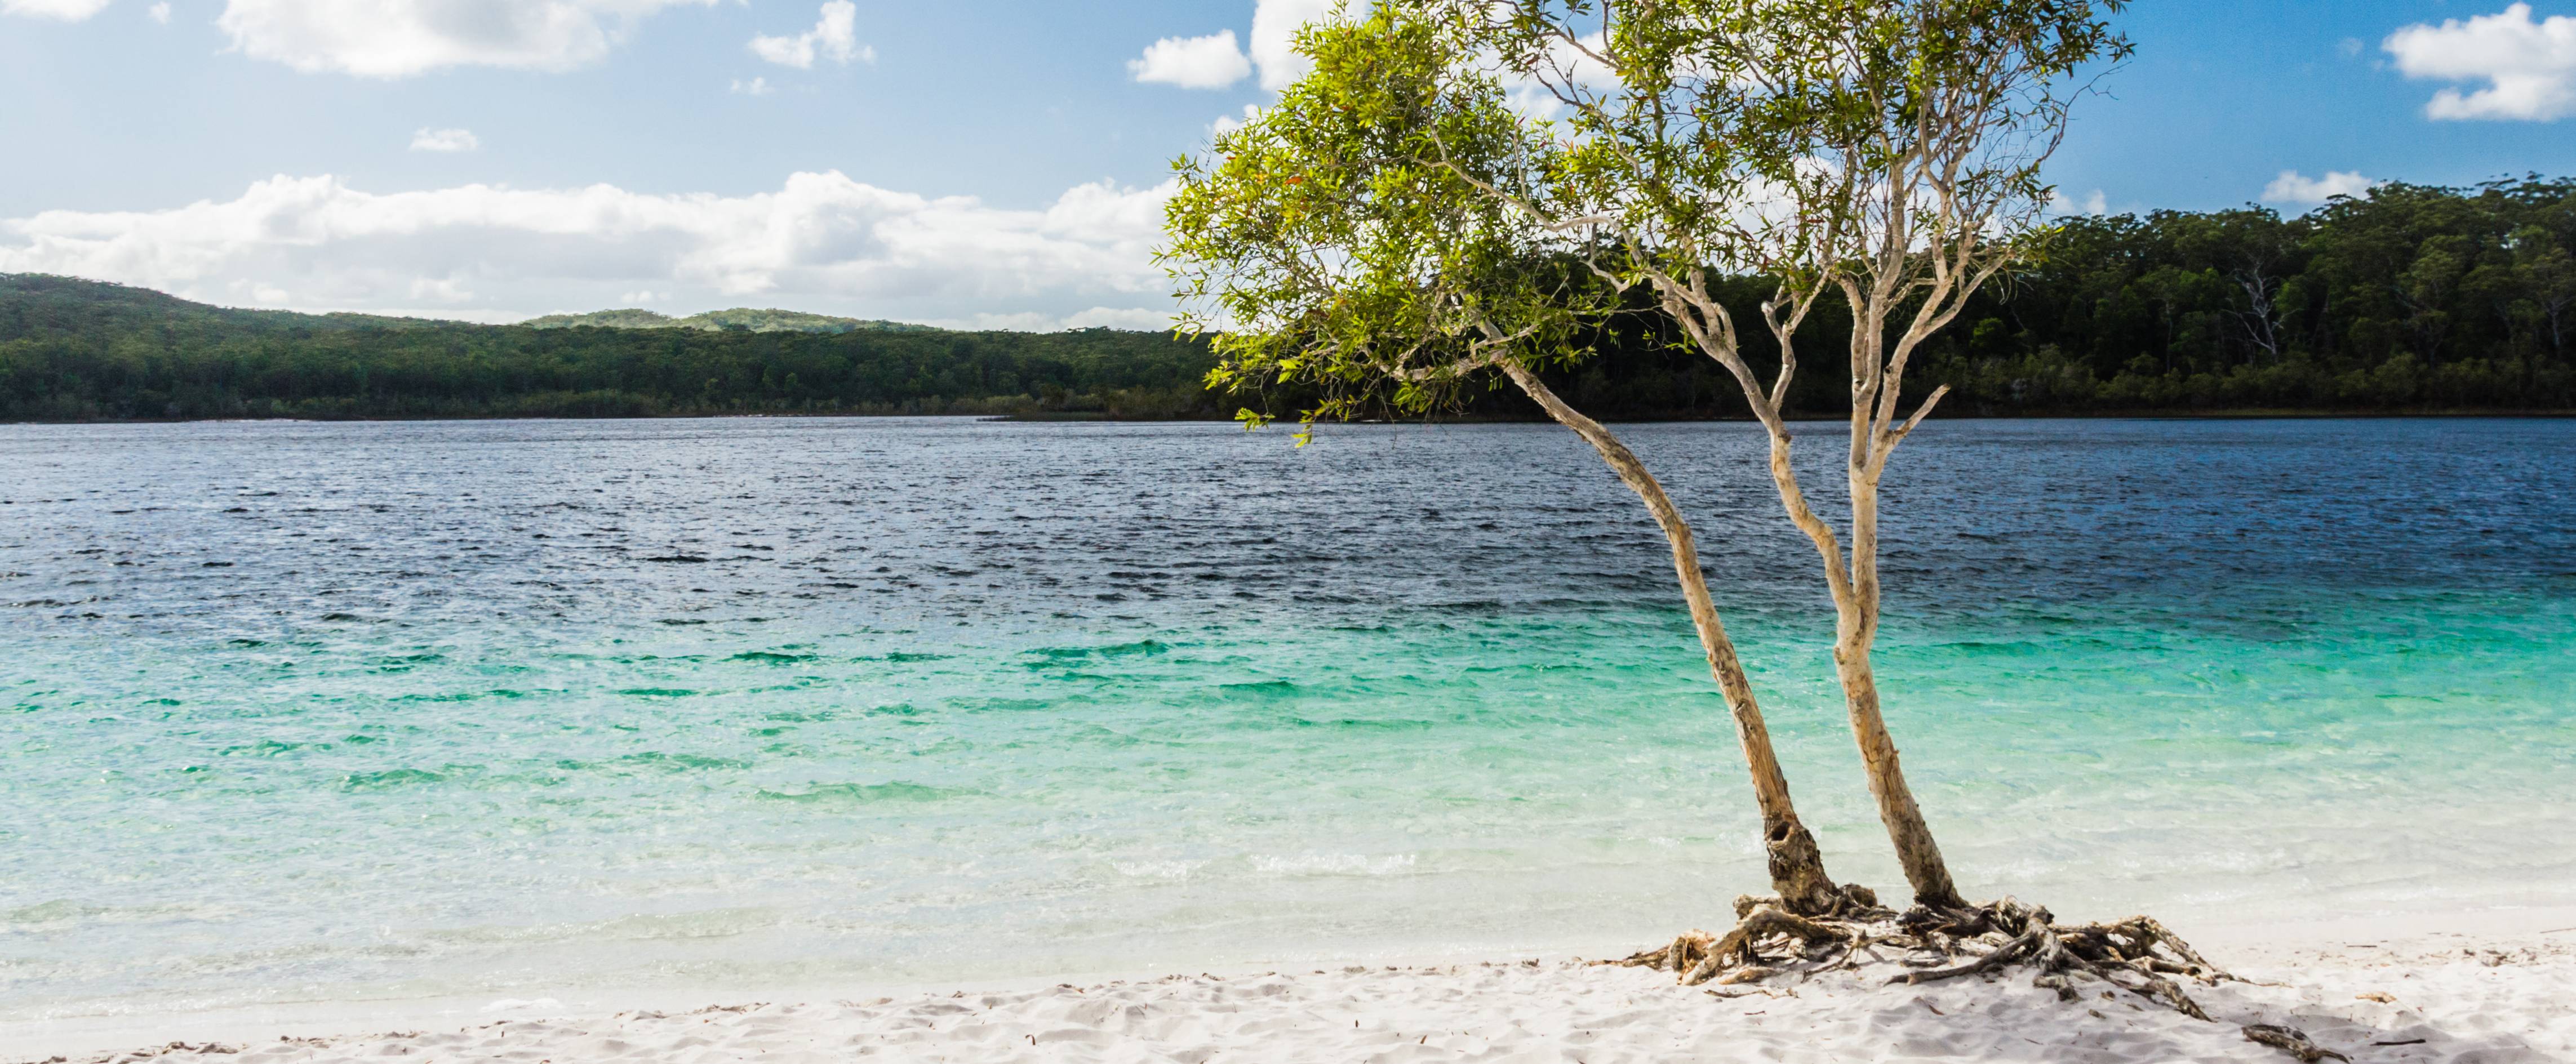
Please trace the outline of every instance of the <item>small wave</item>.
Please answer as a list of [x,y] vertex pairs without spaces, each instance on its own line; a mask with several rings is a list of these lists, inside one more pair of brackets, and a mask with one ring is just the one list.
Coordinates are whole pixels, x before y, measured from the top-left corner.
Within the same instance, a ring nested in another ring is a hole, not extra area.
[[271,739],[265,739],[257,743],[226,748],[219,752],[219,756],[234,757],[275,757],[304,748],[331,749],[330,744],[319,744],[287,742]]
[[751,651],[734,655],[724,660],[780,665],[801,663],[815,660],[817,656],[812,654],[795,654],[764,651]]
[[1057,660],[1078,660],[1096,657],[1107,658],[1138,656],[1156,656],[1169,652],[1171,646],[1153,638],[1133,642],[1093,647],[1049,647],[1025,651],[1028,655]]
[[353,773],[343,777],[342,789],[352,791],[389,789],[407,785],[443,782],[447,777],[439,773],[422,770],[405,768],[375,772]]
[[650,751],[622,756],[616,760],[620,763],[679,770],[706,769],[741,769],[750,767],[750,762],[730,759],[682,753],[670,754]]
[[964,789],[946,788],[897,781],[880,784],[857,784],[853,783],[813,784],[801,792],[782,791],[763,788],[756,792],[757,799],[810,804],[869,804],[887,802],[926,802],[974,796],[982,792]]
[[1334,728],[1365,731],[1422,731],[1435,729],[1441,725],[1439,721],[1411,719],[1377,719],[1343,718],[1322,723]]
[[140,906],[101,906],[64,899],[0,910],[0,934],[42,933],[68,930],[84,926],[151,923],[174,921],[214,921],[236,916],[235,909],[189,903]]
[[1415,856],[1409,853],[1374,857],[1356,854],[1312,854],[1293,857],[1257,857],[1253,862],[1255,869],[1265,874],[1284,875],[1388,875],[1401,873],[1412,868],[1416,862]]
[[1204,861],[1170,860],[1164,861],[1114,862],[1111,866],[1122,875],[1136,878],[1168,880],[1183,880],[1188,878],[1193,872],[1208,863]]
[[436,929],[423,935],[432,941],[472,945],[551,943],[591,943],[605,941],[665,941],[730,937],[780,925],[782,914],[768,907],[742,907],[670,913],[624,915],[596,921],[515,925],[491,925]]

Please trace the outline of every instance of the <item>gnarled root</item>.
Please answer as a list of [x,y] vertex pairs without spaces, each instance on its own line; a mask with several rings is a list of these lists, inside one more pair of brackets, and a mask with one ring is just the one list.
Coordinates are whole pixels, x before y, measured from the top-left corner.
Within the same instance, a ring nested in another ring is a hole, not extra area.
[[2110,924],[2056,925],[2046,909],[2026,906],[2011,898],[1969,910],[1912,910],[1899,923],[1935,941],[1961,942],[2009,936],[1999,945],[1966,964],[1899,974],[1888,982],[1911,985],[1982,973],[2024,960],[2040,970],[2033,985],[2056,989],[2062,998],[2074,998],[2067,974],[2082,972],[2206,1022],[2208,1015],[2166,975],[2184,975],[2209,984],[2234,977],[2210,964],[2187,943],[2150,917],[2140,916]]
[[1829,913],[1793,913],[1774,898],[1740,897],[1736,902],[1738,925],[1722,937],[1695,930],[1667,944],[1609,963],[1672,971],[1683,984],[1748,982],[1784,972],[1861,968],[1864,960],[1886,962],[1876,949],[1882,945],[1904,951],[1901,964],[1911,969],[1889,977],[1889,984],[1916,985],[2019,967],[2036,969],[2032,983],[2072,1002],[2080,996],[2075,982],[2094,978],[2204,1021],[2210,1018],[2169,976],[2183,976],[2208,984],[2232,978],[2151,917],[2140,916],[2111,923],[2060,925],[2047,910],[2010,899],[1971,908],[1916,908],[1900,915],[1878,906],[1875,897],[1863,888],[1845,887]]

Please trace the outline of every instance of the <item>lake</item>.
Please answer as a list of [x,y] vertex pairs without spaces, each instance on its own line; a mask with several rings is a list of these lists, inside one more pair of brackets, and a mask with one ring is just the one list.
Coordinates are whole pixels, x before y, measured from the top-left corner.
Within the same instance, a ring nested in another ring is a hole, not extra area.
[[[748,420],[0,427],[0,1020],[604,986],[746,988],[1423,955],[1609,954],[1730,918],[1727,898],[1765,886],[1743,765],[1646,512],[1570,434],[1548,425],[1327,427],[1310,448],[1224,425]],[[2039,900],[2074,918],[2152,910],[2179,924],[2576,902],[2576,421],[2457,420],[1933,422],[1899,451],[1886,486],[1888,625],[1879,660],[1892,729],[1965,893]],[[1903,894],[1851,748],[1826,651],[1832,620],[1813,552],[1779,514],[1750,424],[1623,426],[1696,522],[1717,595],[1755,676],[1798,799],[1837,876]],[[1834,495],[1840,424],[1808,425],[1809,488]]]

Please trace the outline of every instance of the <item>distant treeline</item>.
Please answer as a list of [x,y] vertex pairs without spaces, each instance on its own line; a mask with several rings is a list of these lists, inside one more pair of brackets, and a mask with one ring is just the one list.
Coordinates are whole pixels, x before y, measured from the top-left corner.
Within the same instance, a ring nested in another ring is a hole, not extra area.
[[1126,417],[1222,417],[1233,411],[1198,386],[1212,360],[1204,346],[1159,333],[1086,330],[1047,334],[896,328],[755,331],[747,328],[490,326],[353,315],[313,315],[214,308],[143,289],[49,276],[0,274],[0,419],[608,417],[759,413],[928,414],[1061,414]]
[[[2576,180],[2532,178],[2459,189],[2392,184],[2291,219],[2263,209],[2068,218],[2038,263],[1990,287],[1917,355],[1905,389],[1916,396],[1943,382],[1955,389],[1943,413],[2001,415],[2287,411],[2347,412],[2562,411],[2576,409]],[[1651,351],[1663,338],[1639,331],[1614,337],[1600,365],[1575,374],[1572,390],[1584,407],[1625,416],[1742,414],[1733,381],[1703,357]],[[1801,370],[1791,405],[1812,416],[1845,410],[1848,375],[1839,368],[1850,325],[1839,304],[1827,304],[1798,335]],[[1723,289],[1739,321],[1752,323],[1769,284],[1746,278]],[[1778,356],[1759,327],[1747,330],[1748,361],[1767,374]]]
[[[1994,286],[1919,355],[1907,390],[1953,385],[1945,413],[1994,415],[2127,412],[2561,410],[2576,408],[2576,181],[2533,178],[2460,189],[2392,184],[2292,219],[2264,209],[2071,219],[2032,268]],[[764,312],[755,332],[734,321],[663,328],[501,326],[212,308],[142,289],[49,276],[0,274],[0,420],[250,417],[348,418],[812,413],[952,413],[1145,418],[1224,418],[1247,401],[1200,388],[1212,359],[1204,344],[1155,333],[1090,330],[1048,334],[943,331],[851,322],[813,333],[803,316]],[[1555,376],[1568,398],[1600,416],[1629,419],[1740,416],[1736,385],[1706,358],[1675,349],[1646,313],[1605,326],[1591,361]],[[1805,414],[1833,414],[1844,400],[1838,356],[1849,320],[1830,305],[1799,335],[1803,371],[1791,404]],[[1470,395],[1460,413],[1488,417],[1536,417],[1515,393]],[[1748,324],[1768,284],[1751,277],[1728,283],[1729,300]],[[1757,367],[1777,359],[1758,329],[1746,330]],[[1290,414],[1300,395],[1251,399]]]

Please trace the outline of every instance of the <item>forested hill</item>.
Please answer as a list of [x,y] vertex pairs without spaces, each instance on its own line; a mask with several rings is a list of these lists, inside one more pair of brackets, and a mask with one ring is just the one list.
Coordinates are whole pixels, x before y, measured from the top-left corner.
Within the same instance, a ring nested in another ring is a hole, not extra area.
[[[2576,399],[2576,181],[2534,178],[2461,189],[2392,184],[2291,219],[2263,209],[2069,219],[2042,261],[1983,295],[1918,355],[1907,391],[1952,384],[1945,415],[2261,412],[2571,411]],[[212,308],[137,288],[37,275],[0,275],[0,420],[71,420],[179,417],[630,416],[703,413],[969,413],[1223,418],[1244,403],[1200,389],[1211,358],[1204,345],[1157,333],[1092,330],[1058,333],[956,332],[777,311],[726,311],[684,320],[636,311],[509,326]],[[1674,349],[1648,314],[1605,330],[1590,363],[1552,377],[1574,403],[1600,416],[1623,419],[1740,416],[1736,385],[1703,356]],[[1828,368],[1849,327],[1829,306],[1799,335],[1806,365],[1791,403],[1804,414],[1834,414],[1846,383]],[[1537,417],[1515,394],[1473,395],[1464,413],[1496,417]],[[1729,301],[1748,322],[1768,285],[1749,277],[1726,284]],[[1271,399],[1292,413],[1297,395]],[[1758,368],[1775,356],[1749,350]]]
[[215,308],[143,289],[50,276],[0,274],[0,420],[251,417],[356,418],[531,416],[635,416],[730,413],[1081,413],[1133,417],[1219,417],[1233,412],[1198,387],[1212,360],[1203,345],[1156,333],[1096,329],[1056,333],[966,332],[862,322],[847,329],[648,327],[493,326],[352,315],[313,315]]

